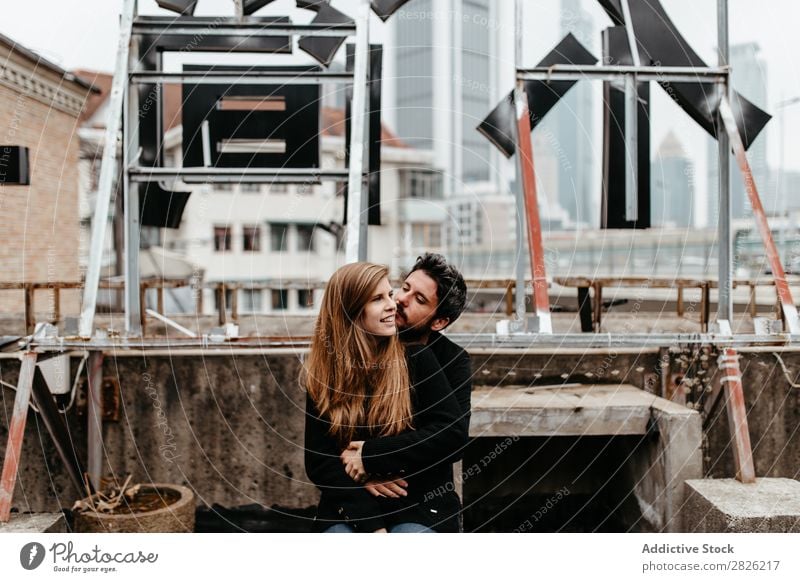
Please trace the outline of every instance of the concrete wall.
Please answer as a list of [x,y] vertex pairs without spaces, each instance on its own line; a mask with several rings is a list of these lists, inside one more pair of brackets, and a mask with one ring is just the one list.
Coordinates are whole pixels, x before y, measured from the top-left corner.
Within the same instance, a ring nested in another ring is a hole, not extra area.
[[[104,375],[119,382],[121,389],[119,420],[105,425],[106,471],[124,479],[129,472],[138,481],[172,481],[195,489],[200,503],[231,506],[251,503],[303,507],[316,503],[317,495],[303,471],[303,395],[298,383],[303,351],[275,350],[235,354],[222,350],[203,354],[135,353],[105,358]],[[788,386],[773,354],[749,352],[742,356],[744,383],[757,476],[797,478],[800,459],[800,390]],[[550,383],[554,380],[585,381],[625,382],[657,391],[657,352],[608,354],[580,350],[574,354],[520,353],[474,350],[475,385]],[[20,476],[13,504],[22,510],[46,511],[70,506],[78,495],[69,482],[48,435],[33,413],[29,413]],[[731,477],[733,473],[727,425],[724,414],[714,416],[706,433],[708,446],[704,453],[704,467],[707,477]],[[81,394],[67,416],[78,456],[86,458],[86,417],[80,414]],[[526,459],[532,456],[531,439],[521,439],[491,468],[504,474],[503,465],[515,466],[517,456]],[[0,426],[0,457],[4,456],[14,391],[2,388],[4,413]],[[0,358],[0,379],[16,384],[19,363],[15,358]],[[800,371],[800,349],[781,352],[789,372]],[[545,499],[565,483],[552,476],[539,487]],[[480,460],[483,443],[476,443],[463,467]],[[466,496],[482,481],[478,478],[464,484]],[[635,513],[634,500],[628,499],[620,510]],[[511,493],[523,485],[513,479],[505,485]],[[591,487],[582,485],[573,491],[574,499]],[[526,482],[535,472],[523,475]]]

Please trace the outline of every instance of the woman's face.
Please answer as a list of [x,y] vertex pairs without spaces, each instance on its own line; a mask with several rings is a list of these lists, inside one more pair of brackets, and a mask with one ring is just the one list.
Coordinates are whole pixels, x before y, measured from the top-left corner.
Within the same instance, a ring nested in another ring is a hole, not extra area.
[[375,288],[362,313],[360,324],[366,332],[378,336],[390,336],[396,334],[395,314],[396,316],[396,305],[393,296],[393,291],[389,282],[388,278],[384,278]]

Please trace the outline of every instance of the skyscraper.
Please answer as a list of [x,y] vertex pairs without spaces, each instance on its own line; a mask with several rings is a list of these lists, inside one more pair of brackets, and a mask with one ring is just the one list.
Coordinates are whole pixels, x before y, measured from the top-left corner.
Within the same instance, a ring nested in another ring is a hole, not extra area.
[[500,184],[495,169],[498,158],[493,146],[474,129],[499,99],[494,70],[496,61],[499,23],[496,3],[484,0],[413,0],[394,15],[391,46],[393,65],[394,102],[389,104],[389,117],[394,119],[393,128],[399,137],[412,146],[434,150],[437,162],[443,166],[446,195],[460,195],[464,183],[489,182]]
[[671,130],[662,142],[652,163],[651,174],[652,185],[651,214],[651,221],[653,226],[668,226],[689,227],[693,226],[694,218],[694,175],[693,166],[676,135]]
[[[730,61],[732,69],[732,87],[747,99],[763,109],[767,109],[767,63],[759,56],[760,48],[756,42],[750,42],[730,46]],[[764,129],[748,150],[747,155],[762,202],[767,213],[772,214],[779,210],[775,206],[776,200],[768,186],[767,143],[767,130]],[[718,175],[719,167],[717,142],[711,138],[708,153],[708,217],[710,225],[716,225],[718,217]],[[733,218],[742,218],[750,214],[750,205],[745,189],[743,179],[735,160],[731,159],[732,174],[731,179],[731,208]]]
[[[593,227],[599,227],[599,216],[598,211],[599,191],[594,191],[592,179],[594,166],[593,142],[594,138],[592,82],[578,82],[559,102],[543,121],[540,130],[553,135],[548,140],[556,151],[558,162],[558,203],[566,212],[572,222]],[[562,0],[560,16],[561,37],[571,33],[588,48],[592,47],[595,32],[591,15],[581,7],[581,0]]]

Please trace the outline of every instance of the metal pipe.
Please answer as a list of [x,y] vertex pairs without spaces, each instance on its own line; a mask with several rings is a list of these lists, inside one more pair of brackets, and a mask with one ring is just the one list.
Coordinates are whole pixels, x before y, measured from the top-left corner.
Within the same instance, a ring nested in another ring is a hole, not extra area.
[[115,68],[110,94],[98,191],[92,223],[89,261],[85,278],[85,287],[82,299],[79,333],[83,338],[92,336],[102,259],[104,252],[109,210],[115,180],[118,176],[117,167],[118,136],[123,109],[131,36],[131,30],[135,8],[135,0],[126,0],[122,10]]
[[222,71],[212,71],[201,73],[193,73],[158,71],[150,71],[129,74],[130,84],[193,84],[206,85],[246,83],[250,85],[308,85],[314,82],[337,83],[353,83],[353,77],[352,73],[340,73],[297,71],[287,70],[283,71],[243,71],[239,73],[233,73]]
[[[733,317],[732,286],[733,258],[733,235],[731,227],[732,215],[730,200],[730,145],[727,133],[723,130],[723,124],[720,113],[718,117],[717,134],[718,144],[719,168],[719,203],[718,236],[719,243],[718,258],[719,283],[717,321],[731,322]],[[728,7],[728,0],[717,0],[717,11],[719,63],[720,68],[729,66]],[[722,98],[727,100],[730,96],[730,86],[727,81],[721,88]]]
[[350,154],[350,163],[348,179],[348,200],[346,240],[346,263],[366,260],[367,246],[366,237],[362,237],[361,221],[367,221],[367,216],[362,213],[362,197],[366,196],[364,185],[366,139],[368,126],[366,118],[368,69],[369,31],[370,6],[368,0],[360,0],[358,12],[354,62]]
[[87,469],[92,486],[96,489],[100,489],[100,480],[102,476],[103,458],[103,437],[102,404],[103,366],[104,355],[102,351],[94,351],[90,353],[87,370],[88,384],[87,413],[88,421],[87,442]]
[[241,23],[228,21],[212,26],[210,22],[198,19],[197,21],[182,21],[177,27],[174,20],[151,20],[135,22],[133,26],[133,34],[145,36],[194,36],[200,34],[205,36],[264,37],[269,37],[293,35],[302,35],[306,37],[349,37],[356,33],[356,26],[344,23],[340,24],[297,24],[263,22],[263,24],[255,23],[251,20]]
[[[123,156],[125,161],[125,169],[123,173],[123,180],[125,224],[124,234],[126,259],[125,264],[125,325],[126,333],[131,336],[138,336],[142,335],[141,317],[139,260],[140,226],[139,185],[130,181],[129,169],[139,157],[139,100],[138,91],[128,85],[125,92]],[[138,39],[131,39],[128,70],[133,71],[138,67]]]
[[[516,275],[515,292],[515,311],[518,325],[524,325],[526,310],[526,302],[525,273],[527,265],[525,247],[525,226],[524,222],[525,210],[522,170],[521,164],[516,159],[516,188],[514,193],[516,209],[515,218],[515,233],[516,237],[515,244],[516,259],[515,270]],[[515,47],[514,60],[515,70],[519,70],[522,64],[523,47],[522,42],[522,31],[523,9],[521,0],[515,0]],[[515,139],[518,144],[519,138],[518,125],[514,123]]]

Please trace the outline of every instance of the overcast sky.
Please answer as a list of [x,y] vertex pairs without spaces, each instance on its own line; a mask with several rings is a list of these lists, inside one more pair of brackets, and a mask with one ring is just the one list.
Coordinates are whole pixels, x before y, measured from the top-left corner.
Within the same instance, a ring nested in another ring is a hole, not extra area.
[[[29,0],[13,2],[6,0],[0,25],[1,32],[67,69],[86,68],[111,72],[113,68],[118,30],[118,16],[123,0]],[[768,155],[771,165],[777,166],[780,158],[779,122],[786,123],[786,167],[800,171],[800,131],[792,131],[800,126],[800,104],[781,111],[775,109],[776,102],[800,95],[800,65],[797,61],[800,51],[800,0],[730,0],[730,43],[758,42],[768,70],[768,103],[756,103],[777,117],[768,128]],[[696,164],[701,198],[705,196],[704,180],[707,139],[704,132],[658,91],[653,90],[653,153],[669,129],[673,129]],[[662,0],[662,4],[695,50],[709,62],[715,63],[716,27],[716,0]],[[526,9],[525,59],[530,65],[547,52],[559,39],[560,0],[524,0]],[[258,14],[291,14],[295,22],[309,21],[311,12],[294,10],[294,0],[277,0]],[[233,3],[229,0],[199,0],[197,14],[231,14]],[[583,5],[594,16],[597,39],[593,51],[599,54],[599,30],[611,23],[595,0],[583,0]],[[371,33],[373,40],[380,41],[385,34],[384,25],[375,18]],[[140,0],[140,12],[159,13],[155,0]],[[334,6],[352,14],[355,0],[333,0]],[[699,201],[697,210],[704,215],[704,202]]]

